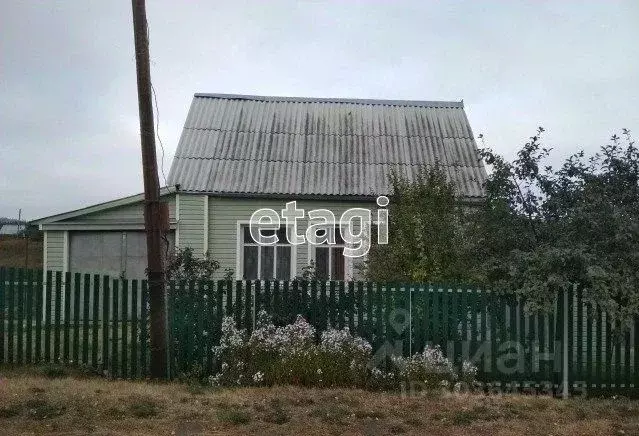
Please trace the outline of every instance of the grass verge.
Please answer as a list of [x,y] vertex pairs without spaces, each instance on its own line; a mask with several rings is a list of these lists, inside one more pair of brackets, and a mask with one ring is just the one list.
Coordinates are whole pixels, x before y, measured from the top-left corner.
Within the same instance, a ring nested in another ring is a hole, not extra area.
[[380,393],[343,389],[306,389],[290,387],[221,389],[203,388],[195,390],[188,384],[115,381],[76,375],[72,372],[38,371],[31,373],[0,367],[0,424],[3,434],[83,434],[93,432],[103,434],[173,434],[177,435],[196,434],[438,434],[446,435],[467,434],[510,434],[599,435],[639,433],[639,402],[620,398],[599,400],[572,399],[567,401],[543,397],[521,396],[495,396],[451,394],[405,397],[395,393]]

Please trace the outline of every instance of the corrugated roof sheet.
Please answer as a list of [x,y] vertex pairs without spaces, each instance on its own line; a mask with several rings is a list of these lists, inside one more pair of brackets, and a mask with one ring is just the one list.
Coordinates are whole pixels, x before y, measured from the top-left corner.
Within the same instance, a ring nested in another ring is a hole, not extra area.
[[246,96],[218,94],[195,94],[168,178],[168,185],[179,184],[182,191],[215,193],[262,194],[285,194],[311,196],[369,196],[389,193],[389,174],[394,169],[410,179],[424,166],[433,166],[437,162],[455,183],[461,195],[472,197],[482,196],[486,172],[478,156],[476,145],[461,102],[430,102],[412,101],[325,99]]

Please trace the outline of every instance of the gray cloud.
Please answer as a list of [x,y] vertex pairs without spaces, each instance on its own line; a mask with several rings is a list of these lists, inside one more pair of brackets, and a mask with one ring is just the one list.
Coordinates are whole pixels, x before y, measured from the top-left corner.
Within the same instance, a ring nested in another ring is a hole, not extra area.
[[[541,125],[548,129],[547,142],[556,149],[556,160],[581,148],[592,152],[623,126],[639,131],[639,26],[639,5],[635,2],[401,2],[206,2],[148,1],[153,82],[159,96],[160,134],[166,147],[165,168],[167,174],[193,92],[219,92],[298,96],[415,99],[464,99],[474,133],[485,133],[487,143],[508,156]],[[10,0],[0,5],[0,215],[14,216],[20,207],[30,219],[142,191],[130,2],[26,2]]]

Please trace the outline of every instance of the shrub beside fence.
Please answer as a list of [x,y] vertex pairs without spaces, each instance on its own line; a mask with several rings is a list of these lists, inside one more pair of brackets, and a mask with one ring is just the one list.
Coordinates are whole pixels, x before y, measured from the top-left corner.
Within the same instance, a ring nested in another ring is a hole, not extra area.
[[[217,367],[211,347],[219,344],[223,316],[232,316],[240,328],[253,329],[258,311],[265,310],[279,326],[292,322],[298,313],[302,315],[321,333],[330,326],[337,328],[349,327],[352,332],[367,339],[373,346],[375,363],[382,364],[392,354],[410,355],[422,351],[427,343],[441,346],[448,358],[458,365],[465,359],[473,361],[479,369],[478,379],[491,384],[559,388],[566,373],[571,389],[604,390],[619,393],[635,392],[639,383],[639,320],[628,330],[614,324],[601,308],[586,305],[579,290],[557,299],[554,310],[548,313],[527,313],[524,299],[511,295],[501,295],[480,289],[422,284],[298,281],[210,281],[199,283],[172,283],[168,285],[169,301],[170,359],[173,376],[183,373],[213,374]],[[148,375],[148,291],[146,281],[115,278],[104,276],[0,268],[0,363],[66,363],[123,378],[140,378]]]

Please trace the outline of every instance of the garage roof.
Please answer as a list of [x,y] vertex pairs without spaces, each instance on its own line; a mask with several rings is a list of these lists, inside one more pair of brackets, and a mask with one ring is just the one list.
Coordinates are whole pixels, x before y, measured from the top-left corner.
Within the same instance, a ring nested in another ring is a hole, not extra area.
[[[31,221],[30,224],[35,225],[40,225],[54,223],[86,215],[93,213],[141,202],[144,198],[144,193],[134,195],[86,207],[71,211],[45,217]],[[160,188],[160,197],[165,196],[177,192],[177,188],[174,186]]]

